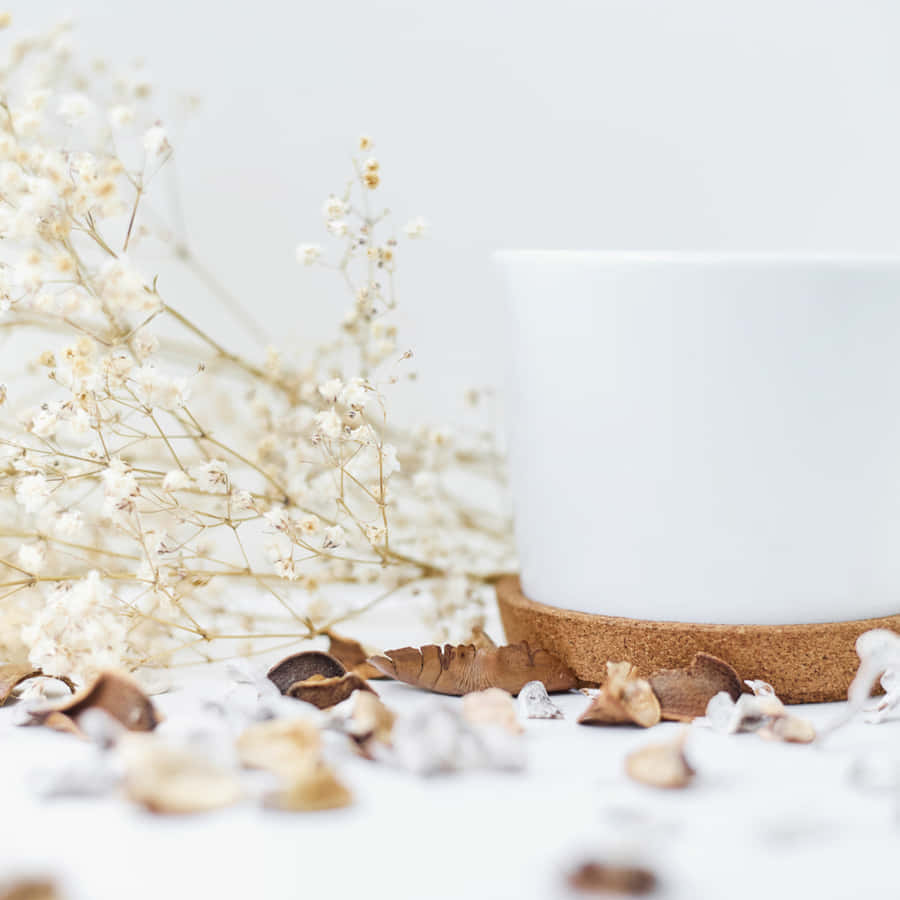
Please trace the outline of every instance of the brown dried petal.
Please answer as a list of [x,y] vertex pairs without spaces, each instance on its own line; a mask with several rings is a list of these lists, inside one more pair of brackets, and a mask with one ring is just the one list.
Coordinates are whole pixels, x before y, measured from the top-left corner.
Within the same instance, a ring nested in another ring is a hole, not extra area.
[[29,665],[22,665],[9,664],[0,666],[0,707],[6,702],[16,688],[25,681],[37,677],[51,677],[55,678],[67,686],[73,694],[75,690],[74,684],[67,678],[55,676],[45,676],[41,670]]
[[762,728],[757,732],[760,736],[768,739],[794,743],[812,743],[816,737],[815,727],[807,720],[795,716],[785,715],[772,719]]
[[53,882],[42,879],[29,879],[7,884],[0,885],[0,900],[59,900],[62,896]]
[[368,662],[368,658],[371,654],[357,641],[330,631],[328,635],[329,639],[329,654],[340,662],[347,670],[351,671],[365,679],[382,679],[387,677]]
[[649,894],[657,888],[657,878],[652,871],[643,867],[599,862],[586,862],[569,874],[567,881],[571,889],[584,893],[629,895],[636,896]]
[[369,684],[358,675],[351,671],[342,676],[327,678],[317,675],[291,685],[285,693],[289,696],[312,704],[321,709],[327,709],[347,699],[357,690],[375,693]]
[[214,765],[200,756],[168,747],[149,737],[132,737],[123,742],[123,757],[126,767],[125,787],[129,798],[152,812],[164,814],[184,814],[205,812],[231,805],[241,797],[240,783],[235,775]]
[[[66,715],[77,727],[78,717],[88,709],[99,708],[109,715],[130,731],[152,731],[159,722],[160,718],[152,702],[131,677],[121,672],[111,670],[100,673],[92,684],[66,701],[34,711],[31,720],[37,724],[62,724],[58,715],[49,721],[54,712]],[[59,730],[71,730],[66,727]]]
[[309,764],[294,774],[285,789],[268,797],[265,805],[287,811],[315,811],[340,808],[347,806],[352,802],[352,794],[337,778],[333,771],[320,760]]
[[577,686],[577,677],[559,658],[542,649],[532,650],[526,642],[494,648],[477,648],[473,645],[444,646],[428,645],[418,648],[407,647],[388,651],[369,660],[380,671],[392,678],[434,692],[458,696],[492,687],[498,687],[514,695],[529,681],[538,680],[543,682],[548,691],[566,691]]
[[736,701],[742,692],[742,686],[739,676],[727,662],[709,654],[700,652],[695,655],[688,668],[660,670],[649,676],[648,680],[660,703],[662,719],[687,722],[704,715],[710,699],[718,693],[725,691]]
[[661,714],[659,702],[648,681],[637,677],[635,668],[628,662],[607,662],[607,680],[578,719],[580,724],[620,724],[633,723],[646,728],[659,723]]
[[496,725],[513,734],[520,734],[524,730],[518,719],[514,702],[512,697],[509,693],[498,688],[490,688],[486,690],[467,694],[462,699],[462,716],[468,723],[476,725]]
[[290,687],[296,683],[304,681],[316,675],[326,678],[334,678],[342,676],[346,673],[346,669],[339,660],[328,654],[320,651],[305,651],[286,657],[274,665],[267,674],[269,679],[276,685],[282,694],[287,694]]
[[695,773],[684,755],[685,734],[676,741],[651,744],[628,754],[625,761],[626,772],[633,780],[656,787],[669,789],[687,787]]
[[308,764],[310,758],[317,758],[321,747],[320,735],[317,726],[305,719],[280,719],[256,723],[245,729],[237,739],[236,746],[241,763],[246,767],[264,769],[279,775],[288,776],[301,767]]

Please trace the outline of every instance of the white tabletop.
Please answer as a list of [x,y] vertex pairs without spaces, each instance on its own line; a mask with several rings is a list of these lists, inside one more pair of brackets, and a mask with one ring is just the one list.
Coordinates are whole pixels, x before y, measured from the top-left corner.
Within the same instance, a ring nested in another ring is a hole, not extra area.
[[[687,790],[666,792],[633,783],[623,774],[623,758],[630,749],[675,735],[682,726],[666,723],[651,729],[579,726],[575,720],[588,699],[576,693],[556,697],[566,719],[525,721],[526,769],[520,773],[475,771],[424,778],[358,758],[342,757],[336,767],[356,797],[348,809],[318,813],[279,813],[248,804],[212,814],[181,818],[153,816],[116,795],[94,799],[40,799],[29,778],[37,771],[90,750],[84,742],[40,728],[10,727],[15,707],[0,709],[0,789],[4,824],[0,852],[0,874],[35,873],[57,875],[71,900],[157,900],[162,896],[218,898],[326,896],[380,898],[573,898],[563,876],[584,858],[641,861],[657,870],[662,885],[657,895],[670,898],[851,897],[896,896],[893,869],[898,836],[898,794],[890,789],[862,790],[849,775],[857,759],[877,759],[900,772],[900,721],[874,725],[856,721],[818,746],[772,744],[751,733],[727,737],[693,726],[686,750],[699,775]],[[154,700],[171,717],[197,706],[198,700],[223,684],[221,665],[178,670],[174,689]],[[377,689],[386,703],[400,713],[422,703],[460,703],[458,699],[425,694],[402,684],[381,682]],[[822,705],[796,709],[819,725],[831,720],[839,708]]]

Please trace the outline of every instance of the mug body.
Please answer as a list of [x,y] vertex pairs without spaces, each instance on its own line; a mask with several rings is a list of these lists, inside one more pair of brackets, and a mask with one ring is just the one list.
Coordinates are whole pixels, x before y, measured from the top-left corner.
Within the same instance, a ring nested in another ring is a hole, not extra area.
[[508,281],[513,366],[508,400],[511,478],[523,591],[530,599],[556,607],[629,618],[706,623],[772,624],[826,622],[890,615],[900,610],[900,260],[848,256],[514,251],[497,254]]

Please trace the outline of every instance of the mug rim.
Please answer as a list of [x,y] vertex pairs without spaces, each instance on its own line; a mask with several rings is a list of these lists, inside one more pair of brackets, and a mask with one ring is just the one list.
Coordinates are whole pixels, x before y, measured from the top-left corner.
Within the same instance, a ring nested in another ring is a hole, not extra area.
[[654,265],[711,265],[792,266],[884,268],[900,267],[900,253],[882,253],[855,251],[825,251],[693,250],[608,250],[574,249],[499,249],[492,253],[493,260],[500,263],[519,262],[629,264]]

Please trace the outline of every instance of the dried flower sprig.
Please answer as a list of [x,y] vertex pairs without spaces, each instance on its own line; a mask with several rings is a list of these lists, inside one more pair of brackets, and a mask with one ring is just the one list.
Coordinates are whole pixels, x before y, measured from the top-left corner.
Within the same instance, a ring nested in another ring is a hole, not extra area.
[[[489,429],[404,428],[388,419],[386,396],[413,354],[400,348],[393,320],[398,243],[390,213],[374,203],[383,175],[370,138],[363,137],[344,190],[327,198],[323,211],[327,231],[338,247],[334,260],[317,244],[301,244],[296,253],[302,264],[331,267],[353,299],[336,338],[299,362],[271,350],[261,362],[227,349],[179,308],[154,273],[145,247],[199,268],[186,243],[153,225],[152,191],[174,151],[167,132],[151,110],[152,87],[140,69],[117,74],[104,65],[85,70],[72,50],[68,27],[61,26],[40,37],[18,40],[0,70],[0,335],[33,360],[22,375],[8,369],[0,401],[17,408],[0,420],[0,659],[29,662],[47,674],[86,677],[106,667],[168,664],[178,654],[210,659],[213,641],[232,641],[245,650],[255,638],[288,643],[317,636],[402,590],[428,590],[438,638],[466,639],[484,622],[483,591],[513,563],[506,515],[471,503],[473,478],[494,486],[503,464]],[[422,237],[425,222],[414,218],[404,229],[408,238]],[[364,592],[328,592],[333,584],[372,585]]]

